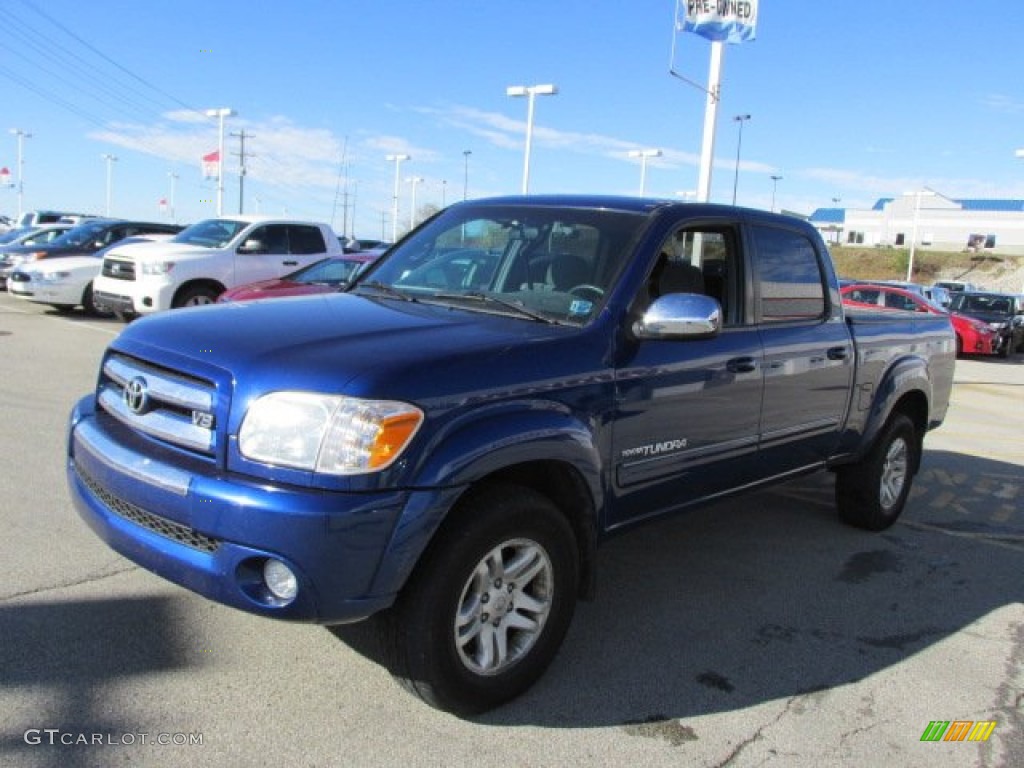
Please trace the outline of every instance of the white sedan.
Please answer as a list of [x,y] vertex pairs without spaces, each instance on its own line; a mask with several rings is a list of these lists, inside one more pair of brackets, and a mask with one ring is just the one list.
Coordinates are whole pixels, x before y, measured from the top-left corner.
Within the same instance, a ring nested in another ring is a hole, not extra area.
[[[54,258],[22,264],[11,273],[7,282],[8,292],[12,295],[30,301],[49,305],[61,312],[68,312],[81,305],[87,313],[99,316],[109,316],[113,314],[93,302],[92,285],[94,278],[98,276],[102,268],[104,250],[91,255]],[[130,243],[129,248],[143,248],[149,242],[168,239],[173,235],[157,235],[156,234],[123,239],[116,244],[119,249]]]

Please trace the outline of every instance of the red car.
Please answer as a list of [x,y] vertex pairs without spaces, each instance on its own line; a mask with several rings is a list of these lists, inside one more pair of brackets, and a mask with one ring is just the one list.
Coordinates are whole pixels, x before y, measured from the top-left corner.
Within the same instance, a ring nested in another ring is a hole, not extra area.
[[218,298],[218,302],[223,302],[295,296],[334,292],[345,286],[359,272],[378,257],[382,251],[363,251],[325,259],[281,277],[242,285],[226,291]]
[[933,304],[920,295],[894,286],[869,283],[851,283],[843,286],[841,292],[844,305],[853,307],[924,312],[949,315],[956,335],[957,355],[970,354],[991,355],[995,353],[996,333],[985,323],[955,312],[949,312]]

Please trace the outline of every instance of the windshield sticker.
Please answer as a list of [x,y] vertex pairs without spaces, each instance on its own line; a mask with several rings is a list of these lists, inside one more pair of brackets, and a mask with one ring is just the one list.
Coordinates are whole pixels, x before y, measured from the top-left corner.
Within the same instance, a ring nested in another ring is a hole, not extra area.
[[590,313],[593,307],[593,303],[582,299],[574,299],[570,305],[569,310],[570,315],[585,315]]

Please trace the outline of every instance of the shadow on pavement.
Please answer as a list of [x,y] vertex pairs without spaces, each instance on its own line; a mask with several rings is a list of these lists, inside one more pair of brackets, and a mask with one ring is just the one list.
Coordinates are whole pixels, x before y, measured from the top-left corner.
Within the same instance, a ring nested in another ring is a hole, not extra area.
[[[1023,600],[1024,525],[1020,518],[986,526],[1008,485],[993,485],[989,495],[960,496],[974,506],[931,505],[944,488],[937,480],[918,482],[903,521],[877,535],[841,525],[834,509],[831,476],[825,473],[644,527],[608,543],[599,554],[598,596],[594,602],[581,604],[559,657],[536,686],[519,699],[478,719],[487,724],[576,728],[615,726],[681,729],[677,719],[747,707],[856,682],[898,663],[960,630],[1001,606]],[[926,472],[954,465],[958,478],[1011,477],[1024,497],[1024,475],[1020,466],[957,454],[929,451]],[[378,661],[371,633],[358,625],[337,632],[353,649]],[[962,518],[972,518],[976,526],[965,536]],[[684,729],[673,737],[689,739]]]

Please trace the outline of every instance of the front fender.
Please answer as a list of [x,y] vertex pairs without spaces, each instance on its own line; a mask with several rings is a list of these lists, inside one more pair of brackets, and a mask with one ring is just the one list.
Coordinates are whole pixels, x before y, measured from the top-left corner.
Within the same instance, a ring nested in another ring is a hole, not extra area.
[[[399,591],[447,515],[470,485],[490,475],[513,467],[539,462],[556,462],[571,467],[586,486],[593,501],[594,515],[602,506],[602,464],[594,431],[566,407],[556,403],[519,402],[478,409],[440,433],[421,451],[422,461],[412,474],[416,488],[398,520],[374,581],[373,595],[393,594]],[[585,551],[593,549],[596,519],[585,526],[589,541],[581,543]]]

